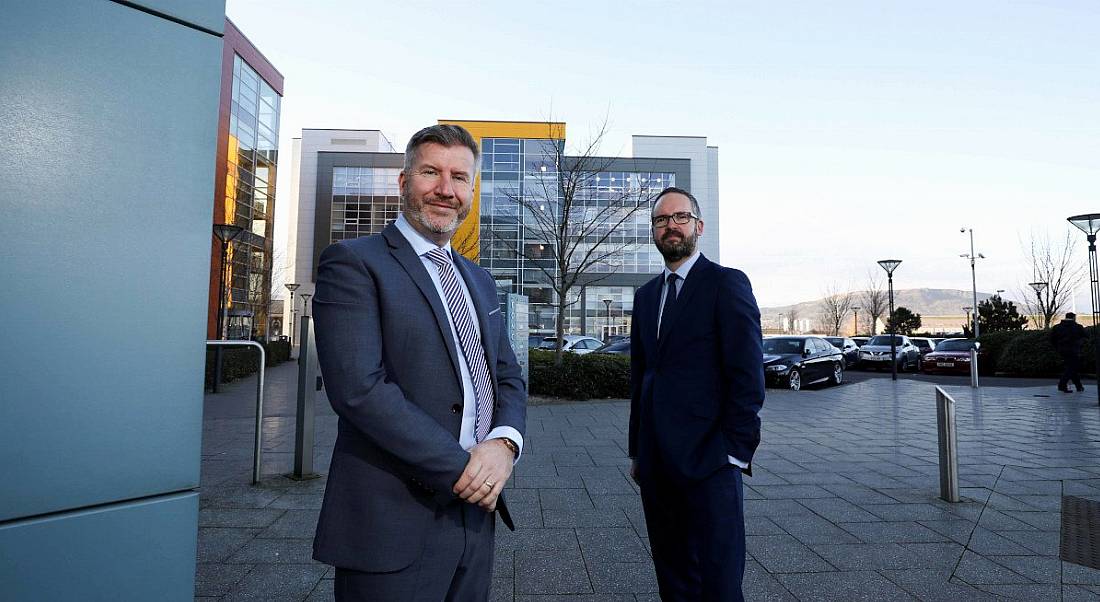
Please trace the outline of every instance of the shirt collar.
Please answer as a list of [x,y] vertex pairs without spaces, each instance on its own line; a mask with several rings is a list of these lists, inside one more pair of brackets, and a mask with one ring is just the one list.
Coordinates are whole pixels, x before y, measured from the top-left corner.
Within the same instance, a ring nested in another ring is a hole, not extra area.
[[698,248],[690,257],[673,272],[667,266],[663,269],[662,278],[667,281],[668,276],[672,273],[676,273],[680,278],[686,281],[688,274],[700,256]]
[[408,221],[402,212],[394,223],[397,228],[410,244],[414,251],[418,256],[422,256],[435,249],[443,248],[450,256],[451,246],[449,241],[441,247],[418,232]]

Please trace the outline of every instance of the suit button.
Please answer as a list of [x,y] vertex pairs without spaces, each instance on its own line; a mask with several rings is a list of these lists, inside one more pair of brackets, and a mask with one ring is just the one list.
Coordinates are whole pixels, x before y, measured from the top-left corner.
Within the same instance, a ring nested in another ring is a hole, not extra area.
[[461,404],[454,404],[451,408],[451,410],[453,414],[457,414],[461,412],[462,408]]

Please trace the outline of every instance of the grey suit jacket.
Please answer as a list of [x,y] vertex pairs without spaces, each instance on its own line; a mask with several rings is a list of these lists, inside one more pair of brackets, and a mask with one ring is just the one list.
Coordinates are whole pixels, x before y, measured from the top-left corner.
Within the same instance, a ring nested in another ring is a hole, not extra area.
[[[418,557],[440,506],[459,502],[451,490],[465,468],[469,455],[458,443],[463,397],[458,358],[443,304],[425,267],[399,230],[391,224],[380,234],[332,244],[321,255],[313,304],[318,357],[330,401],[338,417],[338,431],[314,545],[314,559],[340,567],[373,572],[394,571],[410,565]],[[454,252],[455,264],[470,292],[480,325],[496,399],[492,427],[511,426],[522,434],[525,430],[526,389],[501,319],[494,280],[487,271]]]

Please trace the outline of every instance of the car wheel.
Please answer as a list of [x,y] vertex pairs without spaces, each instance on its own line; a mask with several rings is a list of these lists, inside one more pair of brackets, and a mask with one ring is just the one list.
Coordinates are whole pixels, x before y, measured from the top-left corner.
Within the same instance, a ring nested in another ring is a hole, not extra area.
[[833,371],[831,381],[833,385],[840,385],[843,381],[843,375],[844,369],[840,362],[833,365]]
[[796,369],[792,368],[789,373],[788,378],[788,389],[795,391],[799,391],[801,388],[801,377],[800,372]]

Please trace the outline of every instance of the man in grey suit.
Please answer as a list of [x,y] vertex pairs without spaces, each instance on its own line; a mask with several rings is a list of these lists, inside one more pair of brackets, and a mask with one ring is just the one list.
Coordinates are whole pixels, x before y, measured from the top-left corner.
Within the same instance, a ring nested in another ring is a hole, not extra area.
[[380,234],[339,242],[323,251],[318,268],[314,310],[318,355],[331,404],[338,415],[338,431],[314,545],[314,558],[337,567],[334,586],[337,600],[486,600],[490,590],[496,513],[511,528],[502,490],[522,449],[526,399],[525,385],[502,323],[495,284],[489,273],[450,249],[450,238],[470,211],[479,155],[478,144],[459,126],[437,125],[418,131],[408,143],[400,184],[403,214]]

